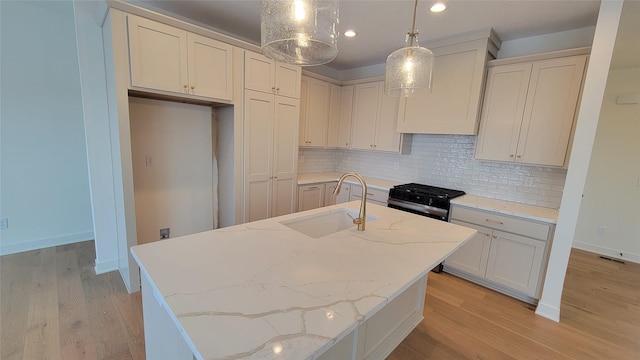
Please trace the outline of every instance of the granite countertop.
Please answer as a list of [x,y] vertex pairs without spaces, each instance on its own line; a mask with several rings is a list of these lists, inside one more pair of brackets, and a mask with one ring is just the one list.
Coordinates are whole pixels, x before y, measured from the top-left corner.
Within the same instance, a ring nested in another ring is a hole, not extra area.
[[[337,172],[327,172],[323,173],[312,173],[298,174],[298,185],[304,185],[337,181],[345,173]],[[402,183],[374,178],[364,177],[365,181],[368,187],[387,191],[394,186]],[[359,182],[352,177],[349,177],[344,180],[351,184],[359,184]]]
[[319,238],[311,238],[285,226],[280,222],[348,207],[357,212],[360,202],[347,203],[137,246],[130,249],[133,256],[150,282],[155,297],[168,312],[197,359],[236,358],[258,359],[273,356],[274,345],[284,350],[278,355],[283,359],[302,359],[315,358],[351,332],[363,321],[369,318],[475,234],[476,230],[373,204],[367,205],[367,214],[378,219],[367,222],[365,232],[358,231],[354,227]]
[[491,211],[499,213],[552,224],[556,224],[559,212],[557,209],[541,207],[532,205],[524,204],[502,200],[483,197],[475,195],[468,194],[463,196],[452,199],[450,204],[454,204],[484,210]]

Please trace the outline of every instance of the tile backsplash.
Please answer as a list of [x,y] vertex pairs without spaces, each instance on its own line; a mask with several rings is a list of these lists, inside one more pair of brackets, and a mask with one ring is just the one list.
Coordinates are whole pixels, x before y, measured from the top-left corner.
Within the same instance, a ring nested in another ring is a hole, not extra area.
[[300,149],[298,168],[299,173],[329,172],[334,171],[340,172],[355,171],[364,176],[400,182],[414,182],[462,190],[470,194],[553,208],[559,208],[566,177],[566,169],[527,165],[481,161],[473,159],[475,136],[441,135],[413,135],[411,154],[405,155],[346,150],[324,149]]

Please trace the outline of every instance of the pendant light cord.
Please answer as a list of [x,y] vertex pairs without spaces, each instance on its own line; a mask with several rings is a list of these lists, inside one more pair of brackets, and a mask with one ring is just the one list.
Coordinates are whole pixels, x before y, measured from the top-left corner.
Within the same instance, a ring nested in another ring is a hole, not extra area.
[[412,25],[411,32],[408,33],[408,34],[410,38],[410,47],[413,47],[415,38],[417,35],[417,33],[415,29],[416,17],[417,12],[418,0],[415,0],[414,10],[413,15]]

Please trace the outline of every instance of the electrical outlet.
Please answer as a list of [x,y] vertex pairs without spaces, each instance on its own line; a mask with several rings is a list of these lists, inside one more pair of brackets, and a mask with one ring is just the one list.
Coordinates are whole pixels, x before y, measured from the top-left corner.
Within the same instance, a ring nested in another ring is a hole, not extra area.
[[398,168],[399,170],[399,162],[394,162],[393,164],[393,168],[397,170]]
[[599,236],[601,236],[605,235],[607,228],[603,226],[599,226],[597,232]]
[[1,218],[0,221],[0,229],[8,229],[8,218]]
[[166,239],[170,237],[170,228],[162,228],[164,229],[160,229],[160,239]]
[[304,155],[300,155],[299,158],[299,162],[304,163]]
[[151,155],[146,155],[145,158],[145,166],[153,166],[153,156]]

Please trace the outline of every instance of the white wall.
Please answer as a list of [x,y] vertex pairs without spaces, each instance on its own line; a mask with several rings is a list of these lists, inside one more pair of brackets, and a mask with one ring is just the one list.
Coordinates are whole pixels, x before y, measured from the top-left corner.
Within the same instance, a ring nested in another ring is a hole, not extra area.
[[1,230],[0,254],[4,254],[93,239],[93,233],[79,72],[72,1],[0,1],[1,51],[0,109],[1,127],[1,174],[0,217],[8,218],[9,228]]
[[[579,248],[618,258],[640,262],[640,108],[640,104],[616,105],[617,95],[632,93],[640,94],[640,68],[610,70],[599,120],[581,206],[573,246]],[[599,226],[607,229],[602,236],[598,234]]]
[[180,236],[213,229],[213,175],[212,111],[211,107],[156,100],[130,97],[129,101],[136,218],[136,224],[138,244],[160,240],[159,232],[160,228],[170,228],[172,237]]

